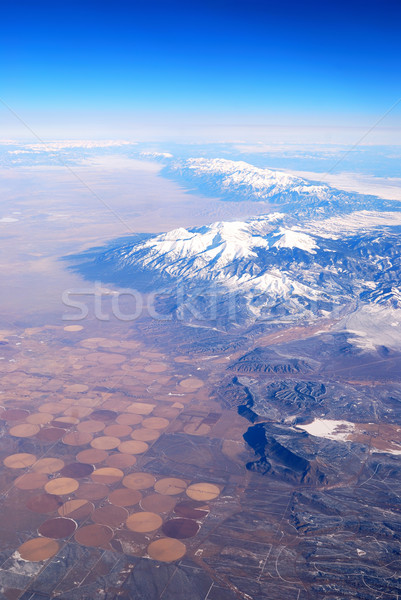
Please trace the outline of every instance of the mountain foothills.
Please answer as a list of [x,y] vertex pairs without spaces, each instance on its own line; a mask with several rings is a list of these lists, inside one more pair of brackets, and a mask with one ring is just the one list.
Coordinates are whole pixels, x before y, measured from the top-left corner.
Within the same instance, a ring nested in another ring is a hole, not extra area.
[[246,163],[217,159],[190,159],[180,163],[173,163],[167,167],[168,174],[174,173],[194,181],[225,198],[256,199],[266,203],[267,214],[244,221],[224,221],[197,228],[182,228],[115,246],[96,256],[96,268],[105,280],[116,281],[140,290],[164,290],[171,301],[164,299],[163,310],[177,318],[193,324],[212,325],[225,330],[257,324],[269,327],[278,323],[312,322],[321,317],[341,319],[344,326],[351,318],[354,341],[361,346],[386,343],[398,347],[401,343],[394,335],[394,326],[401,320],[399,283],[401,277],[399,243],[401,228],[401,207],[399,203],[341,191],[280,172],[256,168]]

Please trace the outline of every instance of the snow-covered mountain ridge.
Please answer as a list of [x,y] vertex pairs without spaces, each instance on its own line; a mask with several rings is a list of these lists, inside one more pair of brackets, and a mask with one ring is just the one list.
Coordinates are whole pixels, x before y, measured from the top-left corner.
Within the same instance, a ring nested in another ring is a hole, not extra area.
[[310,226],[287,225],[285,216],[279,213],[270,214],[241,222],[219,222],[193,229],[180,228],[133,244],[126,244],[108,251],[97,258],[102,266],[131,279],[130,287],[138,287],[145,274],[147,283],[154,281],[154,287],[186,286],[186,292],[216,293],[223,298],[225,294],[235,293],[243,299],[242,318],[245,320],[286,314],[295,318],[324,314],[365,295],[369,302],[394,302],[398,305],[398,296],[390,291],[398,288],[400,258],[397,246],[398,233],[393,227],[369,226],[355,234],[355,222],[351,218],[352,230],[341,235],[331,220],[321,221],[319,228],[315,223],[315,234]]
[[199,283],[214,283],[238,289],[258,291],[265,293],[269,290],[273,293],[281,296],[296,291],[305,295],[315,295],[313,291],[293,279],[273,264],[269,270],[264,268],[267,253],[272,250],[274,254],[283,249],[298,250],[314,255],[318,246],[310,235],[282,227],[283,217],[280,213],[273,213],[263,217],[259,217],[243,222],[219,222],[203,227],[191,229],[180,228],[151,238],[138,244],[125,246],[111,251],[102,257],[103,261],[113,262],[113,268],[118,270],[137,269],[182,282]]
[[200,178],[204,181],[212,180],[219,181],[222,192],[236,190],[253,195],[261,200],[267,200],[281,194],[295,193],[300,194],[310,194],[323,199],[327,198],[330,192],[329,185],[318,185],[298,177],[276,170],[258,168],[243,161],[235,161],[224,159],[215,159],[194,158],[172,164],[172,170]]
[[200,158],[191,158],[184,160],[174,160],[163,170],[166,175],[195,186],[209,194],[214,194],[221,198],[239,201],[246,200],[262,202],[275,205],[283,212],[301,215],[322,215],[330,216],[352,212],[356,210],[376,209],[397,210],[397,202],[378,199],[377,197],[358,194],[335,189],[324,183],[311,181],[277,170],[257,167],[243,161],[236,161],[219,158],[212,159]]
[[[353,209],[354,196],[278,172],[254,167],[245,163],[222,160],[190,159],[185,166],[208,178],[210,174],[220,178],[220,186],[253,193],[267,199],[278,195],[277,207],[282,209],[242,221],[220,221],[197,228],[178,228],[166,233],[134,239],[97,254],[95,267],[104,279],[142,290],[162,290],[175,297],[170,308],[179,317],[189,301],[194,308],[185,318],[194,321],[194,316],[214,302],[213,319],[222,326],[246,324],[256,320],[271,321],[286,321],[309,320],[342,312],[344,307],[359,304],[390,306],[395,310],[400,309],[401,259],[400,249],[401,207],[398,203],[382,204],[371,197],[358,196]],[[236,313],[232,319],[232,306]],[[287,205],[282,199],[286,195]]]

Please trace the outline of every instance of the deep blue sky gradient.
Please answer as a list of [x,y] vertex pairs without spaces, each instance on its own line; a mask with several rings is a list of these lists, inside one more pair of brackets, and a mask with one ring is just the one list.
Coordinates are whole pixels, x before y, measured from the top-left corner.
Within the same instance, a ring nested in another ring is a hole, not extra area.
[[[401,96],[401,0],[331,1],[254,0],[242,1],[110,1],[7,1],[2,4],[0,23],[1,35],[1,97],[19,112],[88,115],[95,114],[154,115],[175,118],[186,115],[250,121],[264,120],[272,123],[300,118],[303,123],[312,122],[353,124],[354,120],[378,117]],[[401,120],[401,107],[390,116]]]

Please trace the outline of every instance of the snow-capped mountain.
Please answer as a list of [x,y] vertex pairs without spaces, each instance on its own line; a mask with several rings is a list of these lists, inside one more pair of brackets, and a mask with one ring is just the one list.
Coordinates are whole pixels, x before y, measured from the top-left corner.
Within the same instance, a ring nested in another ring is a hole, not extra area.
[[[224,303],[240,301],[240,310],[235,317],[241,322],[260,319],[272,320],[279,316],[288,320],[305,319],[327,314],[364,297],[373,302],[390,302],[388,287],[395,290],[400,276],[399,264],[400,260],[397,246],[398,232],[391,227],[381,227],[340,236],[337,229],[331,238],[328,234],[331,223],[321,222],[319,233],[312,234],[310,226],[295,225],[287,226],[285,216],[279,212],[241,222],[218,222],[207,226],[190,229],[181,228],[134,243],[111,249],[99,256],[97,262],[102,268],[124,276],[133,288],[140,288],[145,280],[147,288],[172,290],[181,285],[181,298],[192,299],[197,304],[205,302],[205,297],[215,295],[222,304],[217,319],[225,321]],[[393,293],[390,300],[394,304],[396,297]]]
[[141,158],[157,160],[170,159],[174,157],[171,153],[167,152],[148,151],[144,151],[139,154]]
[[171,162],[163,171],[166,175],[194,185],[209,194],[214,194],[223,199],[261,201],[278,206],[280,211],[300,215],[332,215],[348,213],[359,210],[380,208],[390,210],[395,208],[397,203],[378,199],[376,197],[347,192],[335,189],[321,182],[314,182],[280,171],[257,167],[243,161],[235,161],[218,158],[214,159],[196,158],[192,158],[184,160]]
[[298,250],[309,255],[316,253],[317,243],[309,235],[282,227],[283,215],[275,213],[263,217],[244,222],[219,222],[203,227],[191,229],[180,228],[151,238],[143,242],[114,249],[101,257],[102,263],[111,262],[114,270],[131,271],[135,278],[135,272],[147,273],[151,278],[152,274],[159,283],[162,279],[166,283],[176,282],[204,287],[214,285],[224,289],[250,295],[269,294],[273,297],[282,299],[294,295],[317,299],[317,295],[312,286],[303,283],[299,277],[293,277],[290,271],[286,272],[271,260],[268,269],[269,253],[273,257],[282,249]]
[[395,311],[400,309],[401,257],[400,251],[401,207],[395,202],[385,203],[375,198],[348,194],[285,174],[232,161],[191,159],[184,162],[184,169],[191,169],[198,177],[220,182],[218,187],[264,199],[274,198],[282,210],[243,221],[221,221],[197,228],[180,228],[154,236],[139,236],[98,254],[92,267],[98,278],[145,291],[163,290],[171,314],[192,321],[210,319],[222,327],[238,326],[259,320],[289,322],[314,319],[318,316],[341,315],[354,305],[391,306]]
[[198,178],[204,183],[214,184],[222,193],[236,192],[260,200],[268,200],[293,194],[299,195],[306,194],[323,200],[328,198],[330,194],[330,188],[325,185],[319,185],[289,174],[275,170],[258,168],[246,162],[221,159],[191,158],[181,162],[174,163],[171,167],[171,171],[190,176]]

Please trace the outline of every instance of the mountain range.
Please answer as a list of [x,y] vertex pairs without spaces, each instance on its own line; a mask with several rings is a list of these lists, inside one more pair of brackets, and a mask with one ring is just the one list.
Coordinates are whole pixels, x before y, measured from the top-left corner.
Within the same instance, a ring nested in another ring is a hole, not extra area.
[[320,181],[311,181],[282,171],[256,167],[243,161],[236,161],[219,158],[212,159],[202,158],[190,158],[183,160],[170,160],[163,171],[164,175],[176,179],[180,182],[197,188],[209,195],[216,195],[223,200],[227,199],[241,201],[245,199],[279,206],[282,212],[310,216],[318,214],[343,214],[352,212],[356,210],[375,210],[379,209],[388,210],[397,206],[397,202],[382,200],[374,196],[348,192],[341,190],[335,189]]
[[162,290],[170,302],[164,301],[164,308],[177,318],[200,324],[212,321],[214,326],[225,328],[244,326],[257,322],[272,324],[278,322],[309,322],[321,317],[344,318],[350,315],[366,314],[367,307],[379,306],[379,311],[391,311],[390,323],[397,322],[401,301],[400,289],[401,269],[400,246],[401,206],[396,202],[346,192],[276,171],[254,167],[246,163],[216,159],[190,159],[183,162],[172,162],[167,168],[168,172],[196,179],[209,192],[240,200],[253,198],[266,203],[266,214],[243,221],[221,221],[197,228],[180,228],[161,234],[130,240],[99,253],[95,258],[96,267],[105,279],[116,281],[140,290]]

